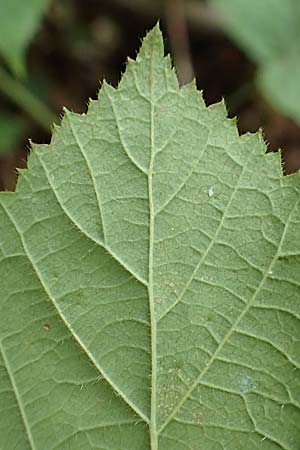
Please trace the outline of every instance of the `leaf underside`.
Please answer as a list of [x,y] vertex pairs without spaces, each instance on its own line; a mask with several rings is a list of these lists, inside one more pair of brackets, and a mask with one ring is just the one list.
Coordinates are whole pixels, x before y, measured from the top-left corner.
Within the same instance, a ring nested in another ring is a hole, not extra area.
[[299,280],[300,234],[299,175],[282,177],[280,155],[265,154],[265,145],[261,134],[239,136],[234,121],[227,119],[224,104],[207,108],[193,83],[180,88],[169,58],[163,56],[163,40],[157,25],[146,37],[136,61],[130,60],[117,90],[104,83],[97,101],[91,101],[87,115],[78,115],[67,111],[49,146],[34,145],[29,160],[29,170],[20,171],[17,192],[0,194],[0,450],[17,450],[300,450],[300,284]]

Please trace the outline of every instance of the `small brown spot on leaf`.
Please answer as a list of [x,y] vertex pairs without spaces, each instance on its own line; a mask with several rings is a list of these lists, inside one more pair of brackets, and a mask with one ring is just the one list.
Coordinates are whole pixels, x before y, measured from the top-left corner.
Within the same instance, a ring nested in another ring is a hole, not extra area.
[[43,325],[43,329],[47,332],[49,332],[51,327],[50,328],[50,324],[48,323],[44,323]]

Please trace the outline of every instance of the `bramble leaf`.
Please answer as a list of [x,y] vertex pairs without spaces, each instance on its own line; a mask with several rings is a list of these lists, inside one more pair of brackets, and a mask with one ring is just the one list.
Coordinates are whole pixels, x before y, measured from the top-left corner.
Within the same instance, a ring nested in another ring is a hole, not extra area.
[[180,89],[169,57],[164,58],[162,35],[157,27],[147,35],[136,61],[129,61],[118,90],[104,83],[97,101],[92,101],[86,115],[78,115],[67,111],[49,146],[33,146],[28,170],[21,171],[16,193],[0,193],[0,449],[5,450],[274,450],[300,450],[300,291],[299,276],[300,246],[299,175],[282,177],[280,155],[266,153],[262,135],[238,135],[235,122],[227,119],[224,104],[207,108],[193,83]]

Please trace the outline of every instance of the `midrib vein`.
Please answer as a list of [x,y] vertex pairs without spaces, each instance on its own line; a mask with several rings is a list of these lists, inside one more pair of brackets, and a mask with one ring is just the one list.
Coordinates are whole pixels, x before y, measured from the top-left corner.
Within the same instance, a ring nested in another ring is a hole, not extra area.
[[155,142],[154,129],[154,112],[153,89],[153,53],[154,49],[152,46],[150,77],[150,159],[148,177],[149,210],[149,255],[148,268],[149,272],[148,281],[149,308],[150,314],[151,336],[151,411],[149,428],[150,426],[150,440],[151,450],[158,450],[158,444],[157,421],[156,413],[157,405],[156,406],[157,398],[157,345],[156,340],[157,330],[155,312],[153,276],[153,262],[154,240],[154,213],[153,190],[153,177],[154,155]]

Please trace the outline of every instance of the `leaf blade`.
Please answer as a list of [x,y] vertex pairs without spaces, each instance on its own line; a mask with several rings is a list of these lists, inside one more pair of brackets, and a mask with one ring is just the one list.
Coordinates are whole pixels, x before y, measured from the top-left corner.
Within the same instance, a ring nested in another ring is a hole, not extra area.
[[[92,102],[86,116],[66,114],[49,147],[35,146],[30,157],[28,171],[21,171],[16,194],[0,194],[0,270],[3,288],[0,298],[0,337],[16,380],[35,447],[44,450],[95,448],[168,450],[205,449],[276,450],[280,448],[297,450],[299,431],[299,311],[297,274],[300,249],[293,237],[299,234],[299,180],[297,176],[283,178],[279,155],[266,154],[262,135],[239,136],[234,122],[227,119],[224,104],[206,108],[193,84],[180,89],[168,58],[163,58],[161,33],[156,27],[146,38],[136,62],[130,63],[118,89],[103,85],[98,102]],[[6,450],[10,428],[0,438],[0,443]],[[24,439],[24,428],[19,428],[18,439]],[[0,427],[4,429],[3,418],[0,414]],[[14,409],[12,416],[21,423]]]

